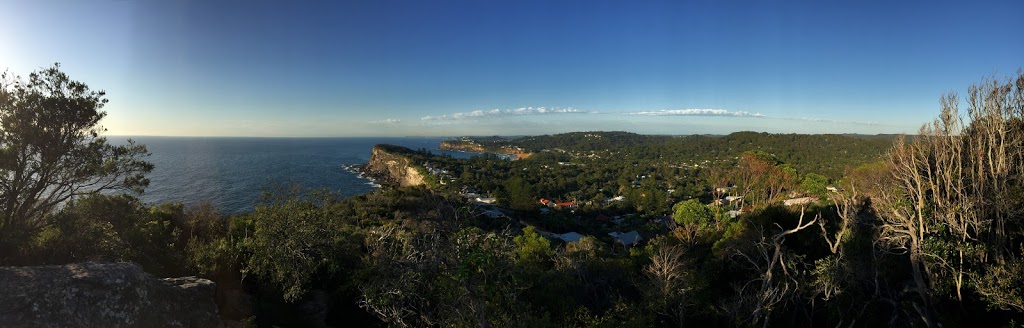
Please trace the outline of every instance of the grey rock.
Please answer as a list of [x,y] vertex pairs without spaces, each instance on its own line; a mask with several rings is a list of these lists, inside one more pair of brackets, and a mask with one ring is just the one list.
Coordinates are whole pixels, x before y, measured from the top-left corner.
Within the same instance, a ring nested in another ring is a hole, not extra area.
[[192,277],[158,279],[145,272],[137,264],[88,262],[68,265],[17,267],[0,267],[0,327],[221,327],[214,301],[215,284],[209,280]]

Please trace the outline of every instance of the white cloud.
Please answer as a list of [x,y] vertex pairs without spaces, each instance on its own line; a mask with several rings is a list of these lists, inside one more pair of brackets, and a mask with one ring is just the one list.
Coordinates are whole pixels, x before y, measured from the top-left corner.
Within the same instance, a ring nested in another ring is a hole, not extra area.
[[765,117],[765,115],[758,113],[753,113],[745,111],[731,111],[724,109],[679,109],[675,110],[664,110],[650,111],[630,112],[625,114],[632,115],[657,116],[718,116],[741,117]]
[[379,120],[371,121],[368,123],[375,124],[396,124],[401,122],[401,120],[399,119],[385,119],[383,120]]
[[786,120],[795,120],[817,122],[825,123],[848,124],[867,125],[872,126],[884,124],[878,122],[860,121],[849,121],[819,118],[807,118],[809,117],[796,118],[769,116],[759,113],[753,113],[745,111],[732,111],[724,109],[680,109],[678,110],[662,110],[650,111],[628,112],[623,114],[631,115],[654,116],[705,116],[728,117],[747,117]]
[[446,120],[453,120],[476,119],[494,117],[533,115],[566,114],[580,114],[589,112],[569,107],[569,108],[523,107],[522,108],[510,109],[477,110],[469,112],[460,112],[438,116],[427,116],[421,117],[421,120],[427,121]]

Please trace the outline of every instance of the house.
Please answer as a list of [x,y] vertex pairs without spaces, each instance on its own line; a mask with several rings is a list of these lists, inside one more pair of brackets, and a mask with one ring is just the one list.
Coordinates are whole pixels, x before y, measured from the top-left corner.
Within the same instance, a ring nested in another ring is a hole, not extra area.
[[556,205],[557,207],[566,208],[572,208],[576,206],[575,201],[571,201],[567,202],[557,202]]
[[727,204],[735,202],[740,201],[743,199],[743,196],[728,196],[724,198]]
[[617,225],[621,225],[625,223],[626,218],[624,217],[626,216],[615,216],[612,222]]
[[557,238],[562,240],[566,242],[577,242],[585,236],[576,232],[567,232],[569,233],[559,234],[561,235],[556,235]]
[[832,186],[826,186],[826,190],[830,192],[838,192],[838,189],[836,187]]
[[492,219],[498,219],[496,218],[506,217],[505,213],[495,209],[491,209],[491,210],[484,211],[482,214]]
[[607,199],[606,202],[609,203],[617,202],[621,202],[625,200],[625,197],[620,195],[612,198]]
[[639,233],[635,230],[628,232],[624,233],[616,231],[608,234],[616,239],[620,243],[621,243],[625,246],[632,246],[637,244],[642,238]]
[[731,210],[725,213],[731,218],[735,218],[743,213],[743,211],[735,210]]
[[537,229],[536,232],[537,234],[546,238],[550,238],[554,239],[559,238],[559,235],[557,234],[542,230]]
[[497,201],[496,200],[495,198],[487,197],[477,197],[476,199],[476,203],[477,202],[485,204],[493,204]]
[[802,198],[798,198],[788,199],[784,201],[784,206],[804,205],[812,203],[818,201],[818,198],[814,197],[800,197]]
[[546,206],[553,206],[552,201],[545,198],[540,198],[539,202],[540,200],[541,205]]

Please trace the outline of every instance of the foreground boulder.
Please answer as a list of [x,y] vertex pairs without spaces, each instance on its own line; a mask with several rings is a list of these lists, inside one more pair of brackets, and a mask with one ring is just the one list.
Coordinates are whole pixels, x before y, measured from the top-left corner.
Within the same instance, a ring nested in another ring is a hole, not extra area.
[[214,300],[215,284],[208,280],[193,277],[158,279],[143,271],[138,265],[131,263],[106,263],[90,262],[57,266],[0,267],[0,326],[7,327],[217,327],[221,325]]

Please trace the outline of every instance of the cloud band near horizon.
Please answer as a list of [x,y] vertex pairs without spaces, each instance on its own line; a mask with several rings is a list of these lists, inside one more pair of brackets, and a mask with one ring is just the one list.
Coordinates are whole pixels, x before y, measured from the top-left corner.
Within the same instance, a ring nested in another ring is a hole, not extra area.
[[765,117],[765,115],[758,113],[753,113],[745,111],[732,111],[724,109],[678,109],[674,110],[662,110],[650,111],[628,112],[623,114],[631,115],[654,116],[715,116],[738,117]]
[[[469,120],[490,119],[518,116],[563,114],[594,114],[665,117],[673,116],[702,117],[751,118],[764,119],[806,121],[827,123],[869,125],[885,125],[879,122],[851,121],[821,118],[797,117],[781,117],[765,115],[759,112],[739,111],[717,108],[695,108],[613,112],[603,112],[584,110],[571,107],[562,108],[534,107],[523,107],[512,109],[477,110],[468,112],[459,112],[437,116],[424,116],[419,119],[429,124],[453,124],[459,121]],[[375,123],[398,123],[398,120],[375,121]]]
[[469,112],[460,112],[438,116],[424,116],[420,119],[424,121],[445,120],[455,120],[474,119],[496,117],[535,115],[562,114],[582,114],[591,112],[576,109],[571,107],[565,108],[529,107],[520,107],[522,108],[510,109],[477,110]]

